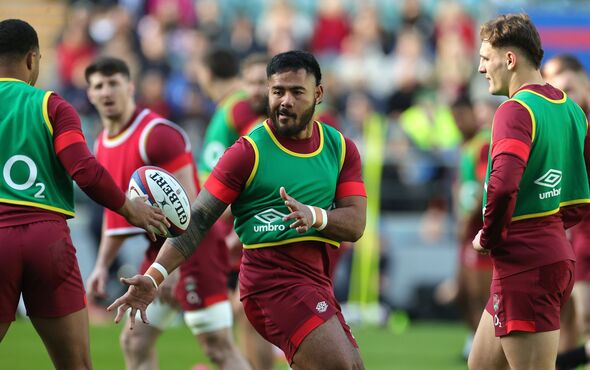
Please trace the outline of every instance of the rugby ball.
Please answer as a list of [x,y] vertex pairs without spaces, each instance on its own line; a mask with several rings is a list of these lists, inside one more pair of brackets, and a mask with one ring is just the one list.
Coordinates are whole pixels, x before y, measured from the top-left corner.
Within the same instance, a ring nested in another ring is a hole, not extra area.
[[153,206],[161,209],[171,225],[168,229],[168,233],[164,235],[154,230],[158,235],[166,237],[174,237],[182,234],[187,229],[191,219],[189,198],[182,186],[172,174],[161,168],[153,166],[143,166],[134,171],[130,180],[128,190],[128,196],[132,199],[139,196],[147,196],[146,203]]

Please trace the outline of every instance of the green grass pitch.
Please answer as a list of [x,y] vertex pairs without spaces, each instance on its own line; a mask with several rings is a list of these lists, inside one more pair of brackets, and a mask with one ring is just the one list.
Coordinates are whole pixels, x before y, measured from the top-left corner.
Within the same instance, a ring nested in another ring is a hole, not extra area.
[[[459,357],[466,331],[460,323],[413,322],[403,334],[396,334],[385,329],[375,328],[353,328],[353,332],[359,343],[367,370],[466,370],[466,365]],[[31,324],[26,320],[20,319],[12,324],[0,347],[0,369],[15,370],[40,370],[53,368],[41,341],[36,334]],[[186,328],[178,327],[166,331],[157,343],[161,370],[188,370],[197,363],[207,363],[195,340]],[[91,326],[91,346],[94,369],[99,370],[124,369],[123,358],[119,348],[118,338],[120,325]],[[286,366],[277,366],[276,370],[285,370]]]

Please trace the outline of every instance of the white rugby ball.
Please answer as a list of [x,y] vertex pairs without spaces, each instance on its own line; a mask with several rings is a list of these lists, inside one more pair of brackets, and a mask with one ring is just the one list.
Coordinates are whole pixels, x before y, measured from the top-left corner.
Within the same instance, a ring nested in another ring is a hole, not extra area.
[[159,207],[163,212],[170,224],[167,235],[161,235],[167,237],[174,237],[182,234],[187,229],[191,219],[189,198],[182,186],[172,174],[161,168],[153,166],[143,166],[134,171],[130,180],[128,191],[128,197],[133,198],[144,195],[147,196],[147,203],[155,207]]

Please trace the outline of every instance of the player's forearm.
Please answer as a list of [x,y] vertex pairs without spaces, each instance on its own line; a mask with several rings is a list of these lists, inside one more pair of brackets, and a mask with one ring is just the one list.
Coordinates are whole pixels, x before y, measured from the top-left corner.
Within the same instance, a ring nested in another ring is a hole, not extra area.
[[178,237],[169,240],[170,244],[180,252],[184,258],[188,258],[196,249],[208,231],[226,209],[228,205],[214,197],[205,187],[198,195],[191,207],[191,221],[185,233]]
[[510,224],[516,201],[520,181],[525,168],[525,163],[521,159],[509,154],[500,154],[494,159],[493,168],[488,181],[486,210],[485,208],[483,231],[481,237],[481,246],[485,248],[492,248],[506,238],[507,230]]
[[109,268],[115,259],[125,239],[124,237],[120,237],[108,236],[103,234],[101,240],[99,247],[97,258],[95,265],[96,267],[105,268]]
[[117,212],[122,208],[125,202],[125,195],[118,187],[110,175],[89,151],[85,143],[75,143],[62,150],[58,155],[60,161],[66,170],[82,190],[93,200],[103,206]]
[[356,242],[363,234],[366,223],[366,197],[357,197],[349,197],[354,199],[348,199],[344,204],[337,202],[337,206],[334,210],[327,211],[328,220],[327,225],[320,233],[332,239],[344,241]]
[[168,239],[163,245],[158,254],[156,258],[155,263],[159,264],[166,269],[168,274],[172,275],[176,270],[187,258],[172,244],[171,239]]

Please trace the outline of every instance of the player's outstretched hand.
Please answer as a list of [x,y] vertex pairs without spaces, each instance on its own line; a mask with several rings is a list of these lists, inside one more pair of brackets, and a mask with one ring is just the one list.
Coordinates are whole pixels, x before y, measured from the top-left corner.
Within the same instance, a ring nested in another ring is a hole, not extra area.
[[129,289],[125,294],[114,301],[107,309],[107,311],[111,311],[117,308],[117,313],[114,321],[117,323],[122,319],[125,312],[129,309],[130,323],[130,329],[133,329],[135,322],[135,317],[138,310],[139,310],[142,321],[147,324],[149,323],[147,318],[146,311],[147,307],[155,298],[157,294],[157,289],[154,285],[153,281],[148,277],[144,275],[136,275],[131,278],[121,278],[120,281],[124,284],[129,285]]
[[146,204],[147,196],[143,196],[132,199],[127,198],[123,206],[119,211],[120,214],[126,218],[128,222],[147,231],[148,236],[152,241],[156,241],[155,231],[162,235],[167,235],[167,229],[170,225],[161,209]]
[[281,198],[285,201],[285,205],[290,209],[291,213],[283,217],[283,221],[287,221],[295,218],[295,222],[291,223],[290,226],[291,229],[295,228],[300,233],[304,233],[308,231],[313,225],[313,217],[311,209],[306,205],[296,200],[292,197],[288,195],[284,187],[280,187],[280,194]]
[[477,252],[481,254],[486,255],[490,253],[490,249],[481,246],[480,237],[481,239],[482,230],[479,230],[478,234],[475,237],[472,242],[473,247]]

